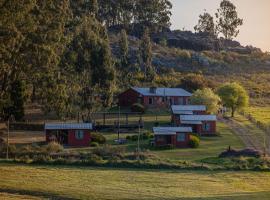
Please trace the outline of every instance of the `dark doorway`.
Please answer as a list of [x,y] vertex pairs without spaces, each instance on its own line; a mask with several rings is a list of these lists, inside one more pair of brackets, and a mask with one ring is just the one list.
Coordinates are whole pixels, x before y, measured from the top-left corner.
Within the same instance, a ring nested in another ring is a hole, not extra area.
[[171,136],[166,136],[166,144],[172,144],[172,141]]

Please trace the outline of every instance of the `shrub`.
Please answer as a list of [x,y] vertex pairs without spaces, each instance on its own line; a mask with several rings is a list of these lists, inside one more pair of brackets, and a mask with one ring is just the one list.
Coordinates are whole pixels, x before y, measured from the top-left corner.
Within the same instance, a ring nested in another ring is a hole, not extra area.
[[102,134],[98,133],[93,133],[91,134],[91,138],[92,140],[90,141],[98,143],[99,144],[105,144],[106,143],[106,139]]
[[138,135],[132,135],[131,138],[132,141],[137,141],[138,139]]
[[127,137],[126,135],[126,140],[131,140],[131,136],[129,134]]
[[54,142],[50,142],[49,144],[45,146],[45,151],[48,153],[58,153],[62,151],[63,151],[64,148],[63,147],[61,144]]
[[189,146],[192,148],[198,148],[199,146],[200,140],[197,136],[191,135],[190,138],[189,142]]
[[131,106],[131,111],[134,112],[143,113],[141,114],[145,113],[145,108],[142,104],[138,103],[136,103]]
[[93,154],[95,154],[104,158],[104,157],[108,158],[109,156],[109,158],[114,157],[122,157],[125,152],[125,148],[121,146],[122,147],[118,146],[104,145],[105,146],[95,148],[93,151]]
[[91,142],[90,145],[92,147],[98,147],[99,145],[99,143],[95,142]]
[[145,132],[144,134],[143,132],[142,139],[146,140],[154,137],[154,135],[150,132]]

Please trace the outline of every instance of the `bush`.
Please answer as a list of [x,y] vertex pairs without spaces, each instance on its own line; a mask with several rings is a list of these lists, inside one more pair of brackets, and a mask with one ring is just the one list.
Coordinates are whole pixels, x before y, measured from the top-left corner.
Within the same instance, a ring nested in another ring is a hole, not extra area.
[[126,140],[131,140],[131,136],[129,134],[127,137],[126,135]]
[[138,103],[136,103],[131,106],[131,111],[134,112],[143,113],[141,114],[145,113],[145,108],[142,104]]
[[95,142],[99,144],[105,144],[106,143],[106,139],[102,134],[98,133],[92,133],[91,136],[91,142]]
[[117,157],[121,157],[123,156],[125,152],[125,148],[123,147],[118,146],[104,145],[105,146],[95,148],[93,151],[93,154],[95,154],[103,158],[107,158],[110,157],[108,158]]
[[131,138],[132,141],[137,141],[138,139],[138,135],[132,135]]
[[90,145],[92,147],[98,147],[99,145],[99,143],[95,142],[91,142]]
[[143,132],[142,139],[145,140],[150,139],[154,137],[154,135],[150,132],[145,132],[144,134]]
[[63,151],[64,148],[63,147],[61,144],[54,142],[50,142],[49,144],[44,147],[46,152],[49,153],[58,153],[62,151]]
[[197,136],[191,135],[190,137],[189,146],[192,148],[198,148],[199,146],[200,140]]

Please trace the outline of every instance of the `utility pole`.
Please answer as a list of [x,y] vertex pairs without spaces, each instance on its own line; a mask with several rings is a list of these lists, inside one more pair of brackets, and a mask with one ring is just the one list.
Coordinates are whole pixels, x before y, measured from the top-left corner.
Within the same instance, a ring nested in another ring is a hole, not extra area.
[[120,136],[120,104],[118,107],[118,142],[119,144]]
[[6,156],[7,161],[9,158],[9,125],[10,127],[9,122],[10,124],[9,120],[10,120],[8,117],[7,126],[7,143]]
[[137,147],[137,159],[139,160],[140,144],[140,135],[141,129],[140,131],[141,127],[140,129],[141,124],[141,120],[139,120],[139,127],[138,134]]

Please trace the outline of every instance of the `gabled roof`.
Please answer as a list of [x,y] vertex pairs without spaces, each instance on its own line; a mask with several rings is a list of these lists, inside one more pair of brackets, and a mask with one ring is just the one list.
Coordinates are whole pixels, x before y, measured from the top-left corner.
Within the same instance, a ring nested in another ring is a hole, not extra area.
[[74,130],[91,130],[93,127],[91,123],[46,123],[44,129],[47,130],[71,130],[69,129]]
[[176,135],[176,133],[190,133],[192,132],[192,128],[190,127],[153,127],[154,134],[157,135]]
[[172,105],[171,107],[173,114],[185,114],[186,111],[189,115],[190,113],[191,111],[191,114],[193,114],[192,111],[206,111],[206,106],[204,105]]
[[180,115],[180,120],[183,121],[215,121],[217,120],[216,115]]
[[141,94],[145,96],[177,96],[188,97],[192,96],[192,94],[185,90],[181,88],[156,88],[155,94],[150,92],[150,88],[144,88],[132,87],[132,89]]

